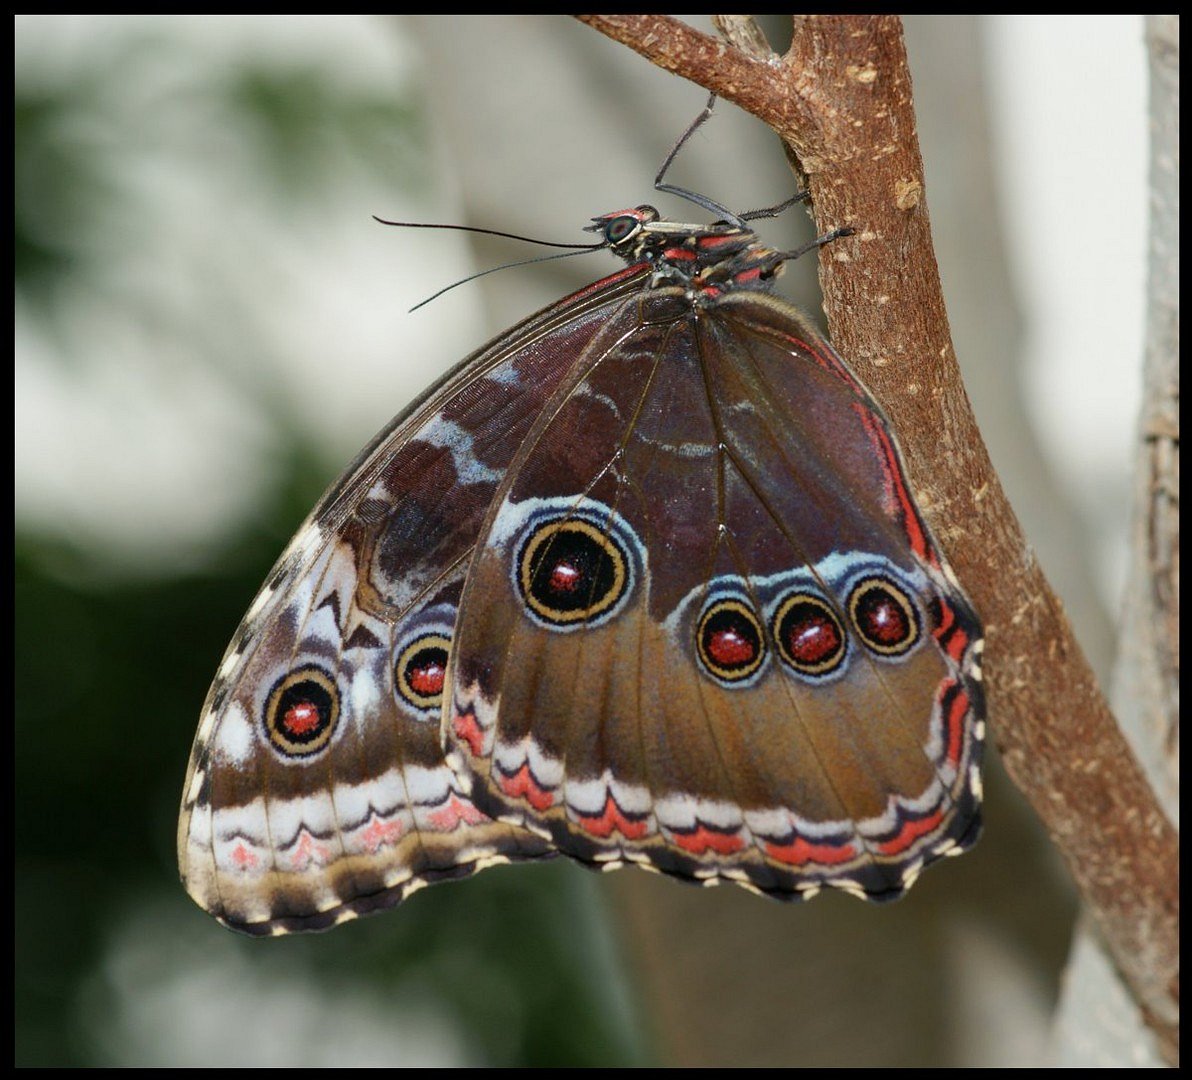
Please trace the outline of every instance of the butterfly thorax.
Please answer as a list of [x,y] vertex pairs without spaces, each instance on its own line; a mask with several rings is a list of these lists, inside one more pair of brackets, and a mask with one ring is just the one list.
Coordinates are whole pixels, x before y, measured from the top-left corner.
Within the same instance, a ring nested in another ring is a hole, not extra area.
[[779,252],[761,243],[755,233],[746,227],[722,221],[707,225],[662,221],[654,206],[643,206],[598,216],[590,228],[603,234],[608,247],[630,265],[646,264],[654,267],[652,286],[677,284],[687,288],[695,295],[715,296],[734,289],[765,290],[782,271],[785,257]]

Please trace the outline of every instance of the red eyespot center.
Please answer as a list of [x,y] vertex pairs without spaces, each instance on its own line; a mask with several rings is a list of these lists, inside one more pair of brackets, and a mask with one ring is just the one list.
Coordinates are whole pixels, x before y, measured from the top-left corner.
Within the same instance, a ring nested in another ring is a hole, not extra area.
[[549,583],[551,590],[557,593],[571,593],[575,591],[584,577],[583,571],[571,562],[559,561],[552,569],[550,574]]
[[821,664],[841,647],[841,637],[838,625],[822,611],[810,607],[801,611],[788,629],[787,646],[789,653],[797,662],[810,665]]
[[318,707],[310,702],[303,701],[291,705],[284,714],[283,725],[288,733],[294,736],[300,736],[308,734],[319,726],[320,720],[320,713]]
[[887,595],[879,595],[869,602],[863,604],[864,629],[867,637],[882,643],[892,645],[897,644],[905,639],[910,631],[905,611],[893,598]]
[[709,637],[706,646],[708,654],[719,665],[726,667],[733,667],[750,662],[756,654],[756,643],[750,640],[735,627],[729,627],[714,631]]
[[442,693],[445,676],[445,664],[434,659],[430,659],[423,663],[413,667],[409,670],[408,679],[410,685],[418,694],[428,697],[432,697]]

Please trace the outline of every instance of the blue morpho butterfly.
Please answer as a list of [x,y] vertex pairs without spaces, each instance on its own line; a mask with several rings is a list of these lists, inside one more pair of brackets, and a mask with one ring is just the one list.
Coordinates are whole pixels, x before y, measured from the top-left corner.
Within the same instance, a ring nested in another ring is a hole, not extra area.
[[632,862],[705,885],[727,880],[781,899],[808,898],[827,885],[876,901],[900,897],[929,861],[967,849],[978,837],[983,719],[980,625],[914,503],[890,426],[858,378],[799,312],[769,291],[786,258],[754,235],[746,216],[661,182],[674,154],[710,111],[710,104],[660,170],[655,187],[688,197],[720,218],[710,226],[664,222],[649,205],[601,215],[590,228],[627,266],[531,316],[474,353],[395,419],[331,488],[289,545],[234,636],[206,701],[186,780],[179,829],[180,872],[191,897],[227,926],[258,935],[320,929],[396,903],[426,883],[466,876],[495,863],[564,854],[601,870]]

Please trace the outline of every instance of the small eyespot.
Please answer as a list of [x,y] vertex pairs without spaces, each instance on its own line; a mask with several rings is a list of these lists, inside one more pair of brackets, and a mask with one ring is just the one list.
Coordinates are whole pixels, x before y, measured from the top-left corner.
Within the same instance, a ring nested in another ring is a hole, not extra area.
[[517,585],[523,600],[538,620],[554,628],[565,629],[598,622],[613,615],[632,587],[632,575],[629,560],[615,529],[602,527],[582,517],[563,517],[544,521],[536,526],[521,545],[517,561]]
[[703,667],[716,681],[728,684],[742,683],[759,670],[765,658],[765,646],[761,625],[751,609],[739,598],[724,598],[709,605],[699,620],[696,633],[696,652]]
[[860,638],[867,648],[883,656],[899,656],[910,650],[918,640],[921,632],[920,619],[917,609],[905,591],[886,577],[871,576],[862,579],[853,586],[848,599],[849,616]]
[[398,697],[412,708],[421,712],[437,714],[441,708],[447,664],[450,648],[450,637],[442,633],[433,631],[418,635],[402,648],[394,665],[394,684]]
[[846,651],[846,639],[841,623],[829,605],[819,596],[806,592],[795,592],[783,598],[773,617],[772,630],[779,655],[786,664],[800,674],[811,676],[825,676],[842,664]]
[[337,725],[340,709],[340,695],[334,678],[322,668],[312,664],[289,672],[276,683],[266,699],[263,720],[266,735],[274,749],[289,759],[314,756],[328,745]]

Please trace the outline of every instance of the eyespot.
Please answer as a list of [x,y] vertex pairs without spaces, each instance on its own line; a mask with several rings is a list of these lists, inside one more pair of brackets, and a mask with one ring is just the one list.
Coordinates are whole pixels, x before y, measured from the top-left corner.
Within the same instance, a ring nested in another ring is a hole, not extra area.
[[438,631],[429,631],[420,634],[401,649],[394,665],[394,688],[400,700],[416,710],[430,714],[437,714],[441,708],[447,664],[451,641],[450,636]]
[[568,516],[539,521],[522,543],[517,559],[516,581],[519,592],[531,615],[550,628],[563,630],[600,623],[613,616],[632,590],[632,567],[617,528],[612,523],[598,524],[585,517]]
[[734,597],[717,600],[708,606],[699,620],[696,632],[696,652],[703,667],[712,678],[723,684],[739,684],[747,680],[759,670],[765,658],[766,652],[762,628],[752,610],[743,600]]
[[273,748],[286,757],[301,758],[314,756],[327,746],[336,728],[340,711],[340,696],[334,677],[322,668],[312,664],[289,672],[274,685],[265,703],[263,722],[266,734]]
[[790,594],[781,600],[773,616],[772,630],[779,656],[790,667],[802,675],[819,677],[829,674],[840,666],[846,654],[846,638],[840,621],[829,605],[820,597],[812,593],[800,591]]
[[902,588],[886,577],[868,576],[856,583],[849,594],[847,605],[850,619],[865,646],[874,652],[886,656],[899,656],[909,651],[920,638],[921,628],[919,613],[908,595]]

